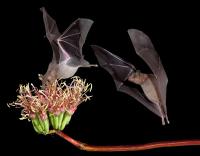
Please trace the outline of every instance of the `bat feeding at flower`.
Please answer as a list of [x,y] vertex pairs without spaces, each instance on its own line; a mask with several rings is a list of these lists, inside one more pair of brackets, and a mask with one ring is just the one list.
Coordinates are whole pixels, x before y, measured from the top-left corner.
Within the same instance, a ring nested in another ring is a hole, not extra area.
[[64,79],[72,77],[75,74],[79,67],[89,67],[94,66],[96,67],[97,65],[90,64],[87,60],[85,60],[83,55],[82,52],[82,48],[85,42],[88,33],[93,23],[93,21],[89,19],[81,18],[80,18],[76,20],[61,34],[58,29],[56,22],[46,11],[44,7],[41,10],[43,14],[43,18],[46,32],[46,36],[50,43],[53,51],[53,57],[48,67],[48,69],[44,76],[40,75],[41,78],[43,82],[43,85],[47,83],[48,82],[53,82],[58,79]]
[[[200,140],[191,140],[160,142],[149,143],[140,145],[99,146],[91,145],[76,140],[63,133],[65,126],[69,124],[72,116],[79,105],[83,102],[85,102],[91,98],[91,96],[86,94],[92,90],[92,85],[79,77],[74,75],[79,67],[85,67],[98,66],[89,63],[88,61],[84,59],[82,52],[82,48],[85,42],[88,33],[93,23],[91,19],[79,18],[75,21],[61,34],[58,29],[55,20],[49,16],[44,7],[41,9],[45,26],[46,36],[50,43],[53,51],[53,57],[48,67],[47,71],[44,75],[39,75],[39,79],[43,82],[41,88],[37,88],[33,84],[21,85],[19,86],[17,99],[15,102],[8,104],[8,106],[13,106],[17,108],[22,108],[21,115],[23,116],[19,119],[27,119],[32,122],[34,130],[39,134],[47,135],[52,133],[56,134],[80,149],[87,151],[105,152],[128,151],[139,151],[165,147],[188,146],[200,145]],[[139,55],[147,64],[150,68],[153,74],[142,73],[137,70],[135,66],[101,47],[94,45],[92,47],[99,63],[101,67],[108,71],[111,75],[115,83],[117,90],[125,93],[136,99],[152,112],[162,118],[162,124],[169,123],[167,114],[166,101],[166,94],[168,79],[160,59],[149,37],[141,31],[134,29],[130,29],[128,32],[137,55]],[[125,81],[129,81],[142,87],[143,92],[142,92],[125,84]],[[71,78],[71,84],[59,80]]]
[[[20,84],[19,90],[19,94],[17,99],[15,103],[9,104],[18,107],[22,107],[22,120],[27,118],[32,121],[33,126],[36,132],[40,134],[48,134],[50,125],[54,130],[63,130],[64,128],[69,122],[78,105],[83,102],[88,100],[91,97],[85,94],[92,89],[92,85],[87,83],[79,77],[73,77],[79,67],[85,67],[98,66],[89,63],[88,61],[84,59],[82,52],[82,48],[85,42],[88,33],[93,23],[93,21],[89,19],[80,18],[75,21],[61,34],[58,29],[55,21],[46,11],[44,7],[41,10],[43,14],[44,25],[45,25],[46,36],[50,43],[53,51],[53,57],[44,76],[40,75],[38,76],[42,82],[42,89],[37,89],[33,84],[24,86]],[[72,78],[72,82],[69,86],[65,82],[61,83],[57,82],[61,79]]]
[[[166,101],[166,94],[168,79],[162,64],[160,58],[155,49],[149,37],[141,31],[134,29],[129,29],[128,32],[137,55],[139,55],[147,64],[150,68],[154,74],[149,74],[143,73],[137,70],[134,65],[113,54],[105,49],[101,47],[94,45],[92,47],[99,63],[101,67],[108,71],[111,75],[115,83],[116,87],[118,91],[123,92],[136,99],[152,112],[161,117],[163,126],[165,124],[165,120],[168,124],[169,122],[167,114]],[[144,93],[139,92],[139,90],[126,85],[123,83],[127,80],[136,84],[140,85]]]

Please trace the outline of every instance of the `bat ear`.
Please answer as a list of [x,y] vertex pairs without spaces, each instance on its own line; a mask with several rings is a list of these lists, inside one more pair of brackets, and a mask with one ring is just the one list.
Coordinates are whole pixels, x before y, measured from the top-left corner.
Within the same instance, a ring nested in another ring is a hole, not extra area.
[[45,11],[45,9],[46,8],[42,7],[41,6],[40,11],[44,12],[42,11]]
[[47,12],[45,8],[46,7],[41,7],[40,10],[43,14],[47,14]]

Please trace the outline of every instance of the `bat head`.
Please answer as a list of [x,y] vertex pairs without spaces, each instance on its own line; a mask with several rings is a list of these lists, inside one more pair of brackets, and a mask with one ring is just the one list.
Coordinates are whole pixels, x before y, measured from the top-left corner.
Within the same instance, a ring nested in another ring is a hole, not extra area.
[[43,75],[41,75],[40,73],[39,78],[42,82],[42,85],[45,86],[47,84],[55,82],[56,79],[58,79],[58,65],[55,63],[53,63],[51,62],[48,67],[48,68],[47,72]]
[[135,83],[136,84],[141,85],[148,77],[148,75],[140,72],[138,69],[137,71],[130,75],[128,79],[130,81]]

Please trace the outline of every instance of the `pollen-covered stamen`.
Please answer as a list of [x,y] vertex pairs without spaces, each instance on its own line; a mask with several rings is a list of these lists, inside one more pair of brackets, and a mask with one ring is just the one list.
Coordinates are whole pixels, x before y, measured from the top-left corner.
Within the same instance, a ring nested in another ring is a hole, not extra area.
[[76,76],[76,77],[71,78],[73,79],[68,89],[69,89],[68,94],[68,99],[66,103],[65,102],[66,111],[67,111],[71,114],[73,114],[76,109],[78,105],[84,101],[87,101],[92,96],[87,96],[86,93],[92,89],[92,85],[91,84],[87,84],[85,79],[83,82],[83,80]]
[[41,118],[45,120],[47,118],[46,111],[48,107],[48,101],[46,97],[42,94],[41,93],[38,89],[31,84],[31,88],[29,84],[26,85],[20,85],[18,90],[19,94],[17,98],[16,102],[15,102],[9,105],[11,106],[15,106],[17,108],[23,108],[21,112],[22,117],[20,118],[21,120],[26,119],[31,119],[35,118],[35,114],[37,113]]

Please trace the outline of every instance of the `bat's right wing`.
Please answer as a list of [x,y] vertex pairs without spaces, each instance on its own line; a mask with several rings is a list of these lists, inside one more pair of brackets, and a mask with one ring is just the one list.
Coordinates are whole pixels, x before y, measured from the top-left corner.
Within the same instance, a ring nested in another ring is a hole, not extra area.
[[101,67],[105,69],[112,77],[115,83],[117,89],[118,91],[123,84],[125,80],[126,81],[130,75],[134,72],[135,68],[132,64],[126,62],[119,57],[115,55],[103,48],[99,46],[93,45],[91,46],[94,52]]
[[156,78],[156,83],[155,83],[158,90],[161,102],[161,107],[163,108],[164,114],[163,114],[168,122],[166,103],[166,93],[168,81],[168,78],[165,71],[160,59],[160,58],[153,45],[149,37],[141,31],[136,29],[129,29],[128,31],[129,37],[130,35],[131,40],[136,52],[148,65],[154,74]]
[[153,45],[149,37],[141,31],[136,29],[129,29],[128,32],[129,35],[135,50],[136,54],[140,56],[148,65],[156,77],[159,75],[160,69],[164,70],[164,69],[161,63],[160,58]]
[[61,62],[65,60],[66,60],[66,56],[68,56],[71,58],[72,58],[68,64],[70,63],[70,65],[75,66],[79,65],[84,61],[82,52],[82,48],[84,44],[88,33],[93,23],[93,21],[89,19],[82,18],[78,18],[80,19],[75,20],[63,33],[58,39],[57,41],[60,49],[61,51],[60,56],[61,54],[60,61]]
[[59,61],[60,56],[59,51],[58,45],[57,45],[56,41],[57,39],[60,35],[60,33],[57,27],[56,21],[49,15],[44,7],[40,8],[41,12],[42,10],[43,15],[43,19],[45,26],[46,36],[50,43],[52,47],[53,53],[53,57],[52,62],[58,63]]

